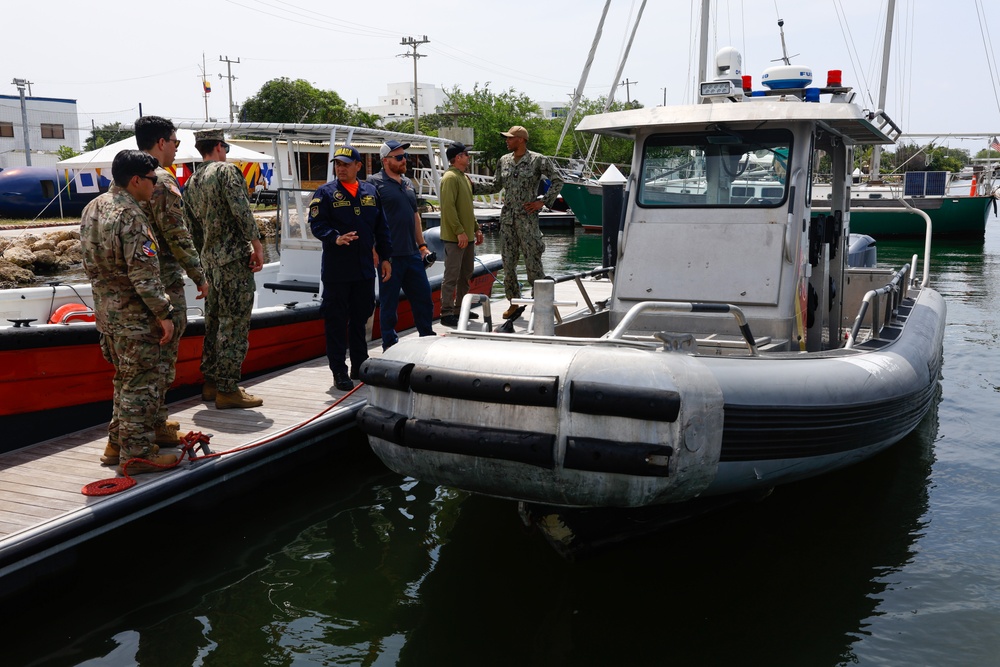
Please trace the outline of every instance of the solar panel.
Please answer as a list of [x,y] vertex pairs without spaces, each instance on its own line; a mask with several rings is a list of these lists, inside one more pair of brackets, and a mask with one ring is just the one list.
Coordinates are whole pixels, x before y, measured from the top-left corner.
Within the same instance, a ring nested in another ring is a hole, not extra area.
[[946,194],[947,178],[948,172],[942,171],[936,171],[932,172],[927,172],[927,177],[925,191],[925,196],[942,196]]
[[904,176],[904,196],[908,197],[923,196],[925,191],[926,172],[906,172]]

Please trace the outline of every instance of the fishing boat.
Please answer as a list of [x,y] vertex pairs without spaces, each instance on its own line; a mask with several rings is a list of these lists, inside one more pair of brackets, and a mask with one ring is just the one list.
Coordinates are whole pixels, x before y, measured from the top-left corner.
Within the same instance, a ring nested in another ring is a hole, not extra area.
[[[90,284],[53,282],[46,285],[0,290],[0,396],[0,429],[6,434],[0,452],[105,419],[107,410],[94,410],[111,401],[113,367],[103,359],[98,343]],[[274,370],[326,354],[320,288],[321,242],[312,236],[305,214],[312,191],[299,188],[294,180],[282,181],[280,175],[288,173],[277,158],[272,188],[278,191],[281,205],[277,261],[268,262],[255,276],[256,286],[247,354],[242,369],[244,375]],[[277,139],[323,137],[334,148],[339,133],[340,143],[364,136],[381,143],[384,138],[426,142],[428,154],[438,164],[443,164],[444,140],[344,126],[228,123],[188,123],[185,130],[216,129]],[[194,286],[189,282],[186,291],[190,322],[181,341],[173,389],[192,387],[203,382],[200,367],[204,329],[203,311]],[[479,256],[471,286],[472,293],[489,294],[501,262],[498,255]],[[429,266],[435,316],[439,316],[444,250],[436,231],[428,229],[427,242],[441,260]],[[398,330],[412,327],[414,321],[407,301],[400,297]],[[381,336],[377,309],[370,324],[373,341]]]
[[[749,494],[760,496],[780,485],[821,475],[867,459],[905,437],[928,413],[938,384],[946,310],[944,299],[930,287],[928,234],[922,259],[893,268],[848,265],[850,167],[856,146],[893,143],[900,131],[884,113],[860,109],[842,84],[809,88],[810,75],[783,87],[757,91],[741,78],[742,58],[728,49],[717,55],[716,78],[699,85],[701,104],[629,110],[585,117],[579,129],[635,140],[613,265],[601,268],[614,282],[609,298],[562,317],[551,281],[535,281],[529,329],[509,334],[479,330],[461,315],[458,330],[442,337],[406,341],[365,364],[361,374],[372,393],[358,420],[376,454],[393,470],[420,480],[521,502],[548,536],[564,546],[575,539],[565,517],[595,510],[681,511]],[[750,197],[732,188],[749,156],[767,153],[788,156],[780,192]],[[809,194],[816,149],[829,153],[837,174],[828,214],[813,216]],[[681,193],[669,179],[694,158],[703,163],[706,188]]]

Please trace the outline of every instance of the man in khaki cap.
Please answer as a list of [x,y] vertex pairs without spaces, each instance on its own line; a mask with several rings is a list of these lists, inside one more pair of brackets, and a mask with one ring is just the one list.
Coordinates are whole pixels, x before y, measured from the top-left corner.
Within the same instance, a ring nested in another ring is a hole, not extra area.
[[[474,184],[474,194],[492,194],[504,190],[503,205],[500,217],[500,247],[504,271],[504,288],[507,299],[512,300],[521,296],[517,267],[520,255],[524,255],[529,284],[544,277],[541,257],[544,250],[543,236],[539,228],[538,213],[543,207],[553,205],[564,183],[552,162],[545,156],[527,149],[529,134],[525,127],[517,125],[502,133],[511,152],[501,157],[492,184]],[[505,319],[519,315],[524,309],[511,304],[504,314]],[[551,182],[544,196],[537,193],[544,177]]]
[[261,270],[264,260],[259,230],[252,214],[247,187],[240,168],[225,160],[231,146],[225,140],[222,130],[203,130],[195,133],[195,146],[204,159],[186,183],[184,195],[184,214],[208,275],[209,289],[205,307],[205,331],[201,367],[205,380],[201,400],[214,401],[217,409],[240,409],[260,407],[264,400],[248,393],[238,385],[241,375],[241,366],[248,350],[251,314],[256,287],[253,274]]

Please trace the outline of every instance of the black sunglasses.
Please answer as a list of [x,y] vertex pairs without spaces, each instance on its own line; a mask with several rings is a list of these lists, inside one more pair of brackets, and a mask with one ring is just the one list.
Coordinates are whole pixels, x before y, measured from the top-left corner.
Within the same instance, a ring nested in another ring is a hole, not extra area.
[[155,186],[157,182],[157,177],[155,176],[141,175],[137,176],[142,179],[148,180]]
[[230,148],[231,148],[229,144],[225,142],[220,142],[221,144],[224,148],[226,154],[230,153]]
[[397,161],[403,161],[407,159],[409,157],[407,153],[402,153],[404,154],[388,156],[387,157],[395,159]]

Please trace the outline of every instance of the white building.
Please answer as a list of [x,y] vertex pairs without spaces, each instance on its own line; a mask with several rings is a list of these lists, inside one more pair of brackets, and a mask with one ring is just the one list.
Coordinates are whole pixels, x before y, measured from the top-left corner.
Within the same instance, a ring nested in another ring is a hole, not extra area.
[[[31,166],[53,166],[60,159],[57,153],[60,146],[68,146],[78,151],[81,146],[76,100],[26,96],[25,101],[28,126],[28,143],[31,153]],[[20,95],[0,95],[0,167],[26,166],[27,162],[25,155],[25,146]]]
[[540,117],[548,119],[557,118],[565,119],[571,106],[569,102],[540,101],[536,103],[540,106]]
[[[380,116],[385,121],[404,120],[413,119],[413,82],[402,82],[387,84],[387,95],[379,97],[378,104],[374,106],[362,107],[363,111]],[[432,84],[418,84],[418,112],[420,116],[433,113],[443,106],[445,101],[445,95],[444,90]]]

